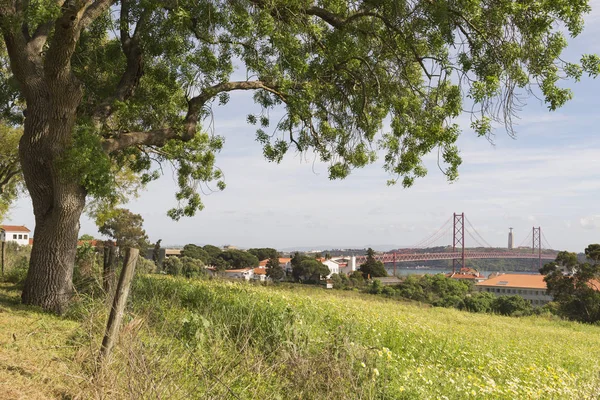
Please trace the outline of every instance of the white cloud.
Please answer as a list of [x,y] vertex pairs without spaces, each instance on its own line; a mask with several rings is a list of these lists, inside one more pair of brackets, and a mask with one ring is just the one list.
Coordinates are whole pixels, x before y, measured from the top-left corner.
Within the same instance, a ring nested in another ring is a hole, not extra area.
[[585,229],[596,229],[600,228],[600,215],[589,215],[591,216],[582,217],[580,220],[580,225]]

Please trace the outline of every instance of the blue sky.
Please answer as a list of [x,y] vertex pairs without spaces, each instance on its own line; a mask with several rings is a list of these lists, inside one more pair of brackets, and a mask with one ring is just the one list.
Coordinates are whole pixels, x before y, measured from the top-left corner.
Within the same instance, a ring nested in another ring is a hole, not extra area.
[[[255,127],[245,124],[246,115],[259,109],[253,105],[250,93],[235,93],[226,107],[214,107],[215,132],[225,137],[225,147],[218,157],[218,166],[225,172],[226,190],[204,196],[205,209],[194,217],[175,222],[166,217],[166,211],[175,204],[174,194],[176,186],[170,173],[150,184],[140,197],[126,206],[143,217],[151,240],[163,239],[164,244],[209,243],[218,245],[231,244],[243,247],[269,246],[278,248],[301,247],[362,247],[366,245],[408,246],[433,233],[455,212],[464,212],[483,237],[494,246],[506,246],[508,227],[514,227],[516,245],[522,242],[534,226],[541,226],[547,240],[554,248],[581,251],[590,243],[600,242],[600,137],[597,133],[600,125],[600,80],[584,78],[579,83],[565,82],[573,91],[575,99],[553,114],[537,99],[529,98],[516,125],[517,139],[510,138],[502,128],[495,131],[494,145],[470,131],[467,117],[457,119],[464,129],[459,142],[463,159],[459,180],[449,185],[435,165],[434,156],[428,157],[429,174],[407,190],[398,186],[386,187],[387,175],[379,162],[354,173],[344,181],[329,181],[326,166],[301,156],[289,154],[280,165],[265,162],[260,144],[255,142]],[[594,10],[587,19],[584,33],[570,42],[565,58],[575,61],[580,53],[600,53],[597,37],[600,32],[600,0],[591,3]],[[22,198],[13,209],[10,222],[33,227],[34,221],[29,198]],[[81,233],[98,235],[93,222],[83,217]],[[450,244],[448,233],[438,244]],[[467,236],[467,246],[476,244]]]

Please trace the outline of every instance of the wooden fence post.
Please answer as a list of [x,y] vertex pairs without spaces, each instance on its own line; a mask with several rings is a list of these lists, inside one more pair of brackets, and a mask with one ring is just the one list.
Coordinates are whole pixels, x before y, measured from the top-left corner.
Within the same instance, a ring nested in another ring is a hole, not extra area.
[[1,270],[2,276],[4,276],[6,259],[5,254],[5,246],[6,242],[2,240],[1,245]]
[[116,277],[116,262],[117,264],[116,249],[114,243],[110,242],[105,242],[104,254],[103,267],[103,289],[107,294],[109,299],[110,299],[114,290]]
[[138,249],[131,248],[127,250],[122,271],[120,277],[107,325],[106,332],[102,344],[99,357],[101,362],[109,357],[113,347],[117,339],[129,292],[132,279],[134,275],[139,253]]

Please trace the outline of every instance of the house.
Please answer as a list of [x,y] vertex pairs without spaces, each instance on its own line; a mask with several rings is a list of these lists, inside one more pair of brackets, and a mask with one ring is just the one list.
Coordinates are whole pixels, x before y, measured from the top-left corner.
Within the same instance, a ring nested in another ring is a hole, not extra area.
[[507,296],[518,295],[529,301],[533,306],[540,306],[552,301],[552,297],[547,294],[547,287],[542,274],[501,274],[484,281],[480,282],[475,285],[476,290],[483,292],[487,292],[492,293],[496,296]]
[[268,280],[268,278],[266,274],[266,268],[265,268],[257,267],[259,268],[254,268],[253,273],[253,278],[254,280],[258,280],[261,282]]
[[20,245],[29,245],[31,236],[30,231],[27,227],[23,226],[7,225],[0,225],[0,231],[4,232],[5,241],[10,242],[15,242]]
[[461,268],[459,271],[446,274],[447,277],[453,279],[463,281],[470,281],[476,283],[481,282],[486,280],[485,276],[476,270],[472,268]]
[[322,259],[319,260],[330,269],[330,274],[326,277],[329,278],[334,274],[343,274],[348,275],[355,271],[356,271],[356,256],[350,257],[335,257],[328,260]]
[[[287,258],[281,257],[279,259],[279,265],[283,270],[287,272],[288,270],[291,271],[291,258]],[[261,260],[259,263],[259,267],[266,268],[266,266],[269,261],[269,259],[264,259],[266,260]]]
[[246,269],[241,269],[227,270],[223,271],[223,275],[228,278],[235,279],[243,279],[249,281],[247,280],[253,279],[254,275],[254,268],[244,268]]

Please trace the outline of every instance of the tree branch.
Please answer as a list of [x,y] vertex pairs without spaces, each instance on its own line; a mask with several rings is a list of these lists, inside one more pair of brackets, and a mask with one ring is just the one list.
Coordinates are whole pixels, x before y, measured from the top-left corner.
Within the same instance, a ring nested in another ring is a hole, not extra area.
[[262,81],[258,80],[256,81],[235,81],[222,83],[206,88],[197,96],[188,101],[188,111],[183,121],[183,125],[182,129],[167,128],[148,131],[146,132],[131,132],[123,133],[113,138],[108,138],[103,141],[103,148],[106,153],[112,153],[132,146],[141,145],[163,146],[168,140],[177,139],[184,141],[190,141],[195,135],[199,116],[203,106],[211,99],[219,93],[237,90],[265,90],[274,94],[284,101],[285,95],[278,90],[276,86]]
[[33,35],[29,40],[28,44],[34,53],[38,54],[42,51],[43,47],[47,41],[49,35],[52,28],[54,24],[53,21],[50,21],[39,25]]
[[143,74],[144,64],[143,53],[140,38],[142,28],[146,25],[150,17],[152,11],[148,8],[145,9],[137,23],[133,36],[130,35],[129,28],[129,1],[123,1],[121,7],[121,18],[120,37],[122,50],[126,57],[126,67],[116,88],[114,94],[104,100],[96,108],[93,114],[92,119],[95,125],[99,126],[103,120],[112,114],[114,107],[115,101],[124,101],[131,97],[136,89]]
[[91,24],[95,20],[113,5],[117,0],[96,0],[91,2],[86,8],[79,22],[79,30],[81,31]]

